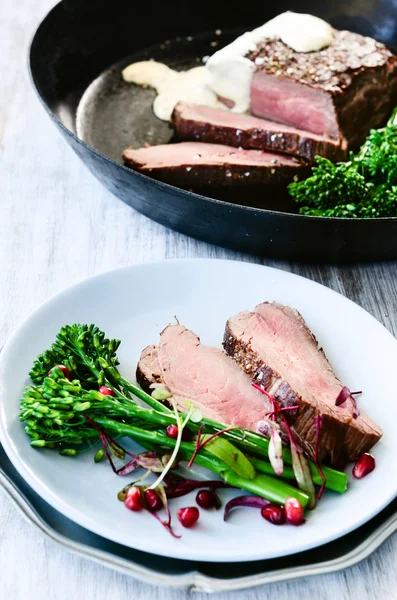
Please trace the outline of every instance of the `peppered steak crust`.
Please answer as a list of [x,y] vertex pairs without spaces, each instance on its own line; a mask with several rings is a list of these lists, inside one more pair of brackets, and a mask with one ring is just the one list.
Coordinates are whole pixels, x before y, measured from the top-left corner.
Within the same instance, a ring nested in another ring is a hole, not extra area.
[[180,140],[196,141],[240,147],[247,149],[257,149],[283,153],[300,157],[312,162],[316,154],[334,161],[343,161],[347,154],[347,145],[345,140],[335,141],[317,136],[308,132],[283,126],[271,121],[210,108],[181,102],[176,105],[173,112],[171,121],[177,135]]
[[267,40],[261,43],[247,57],[255,63],[257,71],[325,92],[332,100],[341,134],[348,140],[350,148],[361,144],[371,128],[377,128],[385,123],[397,101],[397,58],[381,43],[371,38],[348,31],[335,31],[331,45],[319,51],[304,53],[295,51],[279,40]]
[[[249,345],[237,338],[227,322],[224,335],[224,349],[252,379],[267,391],[277,388],[273,395],[280,406],[285,407],[298,406],[298,410],[288,411],[286,415],[287,419],[298,439],[307,441],[310,445],[314,445],[316,432],[314,419],[318,412],[314,407],[303,400],[280,375],[265,364]],[[319,450],[319,457],[321,461],[329,457],[331,465],[343,466],[347,459],[341,456],[341,450],[343,441],[346,436],[346,429],[337,422],[336,425],[326,416],[323,421]]]

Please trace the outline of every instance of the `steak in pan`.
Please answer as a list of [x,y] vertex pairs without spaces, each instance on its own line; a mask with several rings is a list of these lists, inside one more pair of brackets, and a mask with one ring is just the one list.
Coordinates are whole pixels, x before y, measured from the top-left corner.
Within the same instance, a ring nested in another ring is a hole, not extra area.
[[172,123],[177,135],[178,139],[182,140],[221,144],[248,149],[254,149],[284,153],[300,157],[312,162],[316,155],[322,156],[334,161],[341,161],[345,159],[347,154],[347,145],[344,139],[335,141],[323,136],[245,114],[241,114],[195,104],[180,102],[175,107],[172,116]]
[[[371,128],[377,128],[383,125],[397,102],[397,58],[381,43],[371,38],[348,31],[332,30],[331,43],[315,51],[297,51],[279,39],[263,39],[251,45],[245,56],[233,55],[243,36],[211,57],[207,66],[213,74],[213,87],[216,92],[227,88],[233,96],[233,89],[228,88],[228,79],[233,69],[236,73],[243,60],[252,76],[243,82],[247,87],[248,108],[253,115],[326,137],[337,142],[344,137],[351,148],[361,145]],[[294,19],[301,18],[305,15],[294,15]],[[277,18],[286,17],[287,13]]]
[[182,142],[174,144],[160,145],[136,149],[128,149],[123,152],[123,159],[125,164],[133,169],[170,184],[185,187],[218,185],[222,186],[235,185],[250,185],[265,184],[285,185],[293,181],[305,178],[310,172],[310,168],[302,161],[294,157],[276,153],[264,152],[257,150],[245,150],[229,146],[196,142]]

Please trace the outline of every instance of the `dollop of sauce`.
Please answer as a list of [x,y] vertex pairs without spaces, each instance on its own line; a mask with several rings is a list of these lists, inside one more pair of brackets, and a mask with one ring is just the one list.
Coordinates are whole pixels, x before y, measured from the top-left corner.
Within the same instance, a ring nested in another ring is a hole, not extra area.
[[171,119],[172,112],[176,104],[181,101],[190,102],[207,106],[226,109],[225,105],[219,101],[215,92],[210,86],[211,80],[211,74],[205,66],[196,67],[186,71],[178,72],[161,63],[154,61],[142,61],[130,65],[122,71],[123,80],[143,86],[150,86],[158,92],[153,104],[154,113],[159,119],[167,121]]
[[232,110],[240,113],[248,111],[250,106],[250,90],[251,80],[256,67],[254,63],[245,56],[254,51],[259,43],[267,39],[278,39],[297,52],[310,52],[319,50],[330,45],[333,39],[334,31],[330,25],[318,17],[288,11],[279,15],[260,27],[239,37],[230,44],[210,57],[205,66],[199,66],[183,72],[178,72],[161,63],[154,61],[144,61],[131,64],[121,72],[125,81],[154,88],[158,94],[153,103],[154,114],[160,119],[167,121],[171,119],[173,109],[179,101],[191,102],[207,106],[229,110],[218,98],[229,100]]
[[230,44],[217,52],[208,60],[207,67],[212,76],[211,87],[218,96],[232,100],[234,104],[232,111],[237,112],[244,112],[250,109],[250,86],[252,77],[256,67],[254,63],[246,57],[250,52],[254,51],[259,43],[269,39],[278,39],[295,51],[305,53],[319,50],[328,46],[332,43],[334,32],[333,28],[320,18],[307,14],[296,13],[288,11],[279,15],[258,28],[239,37]]

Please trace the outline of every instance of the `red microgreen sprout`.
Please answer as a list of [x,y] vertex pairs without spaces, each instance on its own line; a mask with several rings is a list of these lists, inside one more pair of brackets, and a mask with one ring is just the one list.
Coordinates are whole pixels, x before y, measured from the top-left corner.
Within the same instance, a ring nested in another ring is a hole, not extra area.
[[179,481],[179,482],[175,484],[172,482],[167,480],[166,494],[168,499],[176,498],[181,497],[195,490],[209,487],[210,489],[229,488],[233,487],[223,481],[213,480],[201,481],[189,479]]
[[284,468],[284,463],[282,455],[282,441],[279,432],[273,427],[272,429],[269,446],[268,453],[269,460],[276,474],[280,476],[283,474]]
[[319,501],[322,496],[325,489],[326,483],[326,479],[320,465],[319,456],[319,443],[322,425],[323,419],[323,415],[318,415],[314,418],[315,426],[315,441],[314,452],[312,458],[315,464],[322,481],[322,484],[319,491],[317,497]]
[[[172,536],[176,538],[182,537],[174,532],[171,526],[171,514],[169,509],[167,497],[164,489],[163,485],[159,484],[156,489],[156,493],[157,493],[165,509],[168,517],[164,520],[160,518],[156,511],[151,513],[164,527]],[[148,488],[147,491],[151,490],[151,488]]]
[[351,392],[347,386],[344,386],[341,390],[337,397],[335,401],[335,406],[339,406],[345,403],[349,399],[351,399],[353,404],[353,418],[356,418],[361,414],[358,408],[356,399],[353,397],[356,395],[362,394],[362,391]]
[[191,468],[198,453],[202,448],[214,439],[223,434],[232,430],[236,429],[236,427],[231,427],[220,430],[201,441],[202,432],[204,426],[200,425],[195,444],[195,448],[192,456],[188,464],[188,468]]
[[285,428],[288,434],[290,444],[292,464],[295,476],[299,489],[307,493],[310,499],[309,508],[314,508],[316,503],[316,496],[315,489],[311,474],[310,467],[306,458],[301,450],[296,443],[289,425],[286,419],[282,409],[278,404],[274,397],[265,390],[255,383],[252,383],[253,387],[268,397],[272,403],[274,408],[274,412],[282,419]]

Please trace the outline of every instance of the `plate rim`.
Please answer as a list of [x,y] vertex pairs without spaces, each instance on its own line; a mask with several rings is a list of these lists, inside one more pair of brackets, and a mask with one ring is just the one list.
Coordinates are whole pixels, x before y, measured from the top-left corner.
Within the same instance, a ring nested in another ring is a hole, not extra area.
[[192,591],[197,591],[209,593],[235,591],[317,575],[333,573],[353,566],[366,559],[382,545],[397,529],[397,513],[392,515],[364,540],[345,555],[312,565],[309,564],[263,572],[246,576],[227,579],[219,578],[201,573],[200,568],[181,575],[176,574],[170,575],[160,573],[154,569],[137,564],[133,561],[117,556],[111,552],[95,548],[92,544],[75,541],[60,533],[48,524],[42,516],[38,514],[33,504],[18,487],[9,475],[5,474],[0,465],[0,486],[26,521],[32,525],[42,534],[67,550],[94,562],[135,578],[146,583],[168,587],[188,588]]
[[[241,268],[256,270],[264,269],[272,272],[281,272],[288,278],[293,280],[297,278],[324,289],[329,293],[334,294],[352,305],[383,330],[393,343],[397,344],[396,338],[389,332],[385,326],[363,308],[348,298],[326,286],[310,279],[285,270],[254,263],[233,260],[212,258],[175,258],[130,265],[113,269],[85,278],[59,291],[43,302],[27,316],[13,332],[4,345],[0,357],[0,382],[3,376],[4,364],[4,357],[7,357],[7,352],[24,327],[33,318],[44,311],[47,306],[58,299],[93,281],[127,271],[133,271],[148,268],[162,266],[166,263],[180,264],[199,263],[237,264]],[[5,416],[4,405],[1,401],[1,389],[0,392],[0,440],[7,455],[13,465],[37,494],[54,508],[79,525],[105,538],[123,544],[120,539],[112,538],[107,534],[90,519],[87,524],[87,515],[82,516],[79,512],[67,505],[66,501],[56,497],[51,491],[47,491],[33,471],[19,455],[5,426]],[[272,557],[290,556],[299,552],[320,546],[348,534],[369,521],[388,505],[397,495],[397,489],[395,494],[382,503],[376,511],[371,512],[369,516],[357,522],[354,526],[345,528],[342,534],[325,536],[321,543],[306,543],[299,548],[286,552],[279,552]],[[225,554],[222,558],[216,557],[206,557],[206,562],[222,562],[233,560],[233,562],[247,562],[269,558],[254,554],[244,558],[230,557]],[[129,546],[146,552],[153,553],[151,549],[139,543]],[[155,554],[170,557],[170,555],[163,549]],[[173,552],[171,557],[184,559],[184,555]],[[188,557],[188,560],[203,560],[198,556]]]

